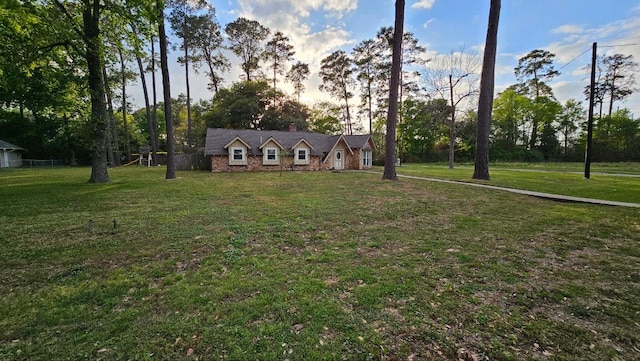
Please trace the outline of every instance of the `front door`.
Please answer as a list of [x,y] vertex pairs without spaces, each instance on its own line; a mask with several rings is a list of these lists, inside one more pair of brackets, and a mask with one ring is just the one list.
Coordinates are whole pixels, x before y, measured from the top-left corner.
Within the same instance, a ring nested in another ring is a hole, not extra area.
[[340,149],[336,150],[335,149],[334,162],[334,169],[339,170],[345,169],[344,168],[344,151]]

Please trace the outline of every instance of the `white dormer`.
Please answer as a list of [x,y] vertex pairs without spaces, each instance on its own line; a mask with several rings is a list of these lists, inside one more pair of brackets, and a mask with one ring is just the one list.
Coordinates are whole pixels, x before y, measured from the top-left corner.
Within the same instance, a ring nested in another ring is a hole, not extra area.
[[232,141],[227,144],[224,148],[228,150],[229,158],[229,165],[247,165],[247,154],[249,149],[251,149],[251,146],[240,138],[236,136]]
[[281,153],[284,149],[284,147],[272,137],[270,137],[259,147],[263,154],[263,165],[280,165],[280,159]]
[[295,165],[306,165],[310,164],[310,154],[313,147],[305,139],[301,139],[291,148],[293,152],[294,162]]

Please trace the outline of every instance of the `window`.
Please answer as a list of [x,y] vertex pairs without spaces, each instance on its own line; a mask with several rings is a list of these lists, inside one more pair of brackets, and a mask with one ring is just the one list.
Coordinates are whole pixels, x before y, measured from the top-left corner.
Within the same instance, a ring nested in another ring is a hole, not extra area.
[[309,149],[305,147],[300,147],[302,148],[298,148],[294,149],[294,164],[299,165],[305,165],[310,164],[309,155]]
[[279,149],[277,148],[272,147],[268,147],[263,149],[263,165],[278,165],[279,163],[279,154],[278,156]]
[[232,165],[245,165],[247,164],[246,155],[246,148],[242,147],[231,147],[229,150],[229,164]]
[[371,162],[371,151],[367,150],[364,150],[363,153],[363,166],[366,167],[371,167],[372,163]]

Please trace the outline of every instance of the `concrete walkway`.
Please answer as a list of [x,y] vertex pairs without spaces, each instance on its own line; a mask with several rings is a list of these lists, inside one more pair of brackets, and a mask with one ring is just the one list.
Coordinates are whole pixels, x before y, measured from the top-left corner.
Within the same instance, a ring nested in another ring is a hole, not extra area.
[[[457,181],[415,176],[402,175],[398,174],[398,178],[404,178],[422,180],[436,182],[453,184],[484,188],[503,191],[542,198],[559,201],[584,203],[601,205],[627,207],[634,208],[640,208],[640,204],[638,203],[621,202],[597,199],[578,197],[569,196],[531,191],[496,186],[474,183]],[[373,172],[367,172],[369,173],[381,175],[383,173]]]

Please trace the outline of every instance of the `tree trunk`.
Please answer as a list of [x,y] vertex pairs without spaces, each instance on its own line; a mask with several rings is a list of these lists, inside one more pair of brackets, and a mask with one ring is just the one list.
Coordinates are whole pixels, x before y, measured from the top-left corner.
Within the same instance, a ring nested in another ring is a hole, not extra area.
[[184,49],[185,47],[185,67],[186,89],[187,97],[186,101],[187,111],[187,152],[185,153],[192,154],[192,131],[191,112],[190,93],[189,70],[188,46],[185,39]]
[[116,123],[114,114],[112,94],[109,85],[107,72],[105,67],[103,65],[103,72],[104,83],[108,109],[108,125],[107,130],[109,133],[108,139],[109,143],[108,151],[109,149],[109,161],[112,167],[121,165],[119,149],[119,144],[117,124]]
[[497,38],[499,19],[500,14],[501,0],[491,0],[487,34],[486,39],[482,69],[478,109],[478,117],[474,172],[473,179],[480,179],[489,180],[489,139],[491,123],[491,119],[494,91],[495,63],[497,47]]
[[172,108],[172,103],[170,83],[167,54],[168,52],[168,47],[164,21],[164,8],[160,5],[161,1],[158,1],[159,15],[159,32],[160,54],[162,79],[163,83],[164,104],[167,138],[167,158],[166,179],[176,179],[175,152],[175,138],[173,125]]
[[154,135],[151,140],[152,152],[152,163],[155,167],[159,164],[157,156],[157,152],[159,151],[158,138],[159,138],[158,134],[159,130],[157,118],[157,91],[156,87],[155,66],[155,53],[154,40],[151,36],[151,57],[152,55],[151,64],[152,80],[153,102],[152,125],[154,131]]
[[405,0],[396,0],[395,5],[395,21],[393,41],[392,60],[388,110],[387,123],[387,128],[385,148],[385,162],[384,171],[382,179],[393,180],[397,180],[396,167],[396,135],[398,107],[398,94],[400,78],[402,45],[403,39],[404,12],[405,4]]
[[107,167],[106,140],[106,134],[107,110],[105,102],[105,91],[102,70],[102,62],[100,45],[101,43],[99,26],[101,1],[97,0],[84,0],[83,19],[83,28],[84,42],[86,45],[86,57],[88,72],[88,84],[90,93],[91,109],[92,141],[93,143],[91,153],[91,175],[89,181],[91,183],[110,183]]
[[126,71],[124,59],[121,49],[117,49],[120,57],[122,77],[122,114],[124,131],[125,141],[125,158],[127,164],[131,162],[130,135],[129,137],[127,115],[126,89]]
[[214,93],[217,94],[218,92],[218,84],[212,63],[213,61],[213,57],[211,53],[205,48],[206,49],[202,49],[204,53],[207,60],[207,64],[209,68],[211,76],[211,82],[214,88]]
[[147,126],[149,130],[150,143],[152,144],[155,137],[156,130],[153,128],[153,124],[151,114],[151,109],[148,92],[145,75],[144,68],[142,61],[139,55],[136,54],[136,61],[137,61],[140,74],[143,93],[145,104]]
[[452,170],[454,169],[455,144],[455,116],[456,108],[454,100],[452,76],[450,73],[449,77],[449,81],[451,108],[451,117],[449,133],[450,140],[449,143],[449,169]]
[[613,77],[612,75],[612,78],[610,88],[610,98],[608,112],[608,116],[611,117],[612,113],[613,106],[614,100],[614,93],[616,89],[615,86],[615,72]]
[[372,127],[372,120],[373,116],[372,107],[372,95],[371,82],[369,79],[367,86],[367,92],[368,108],[369,128],[369,135],[373,134]]
[[[156,131],[153,127],[153,123],[151,113],[149,98],[145,74],[143,63],[141,57],[136,52],[136,60],[138,65],[145,103],[147,126],[149,130],[150,146],[151,144],[152,151],[154,150],[153,145],[153,140],[156,136]],[[130,25],[135,35],[137,36],[137,30],[135,24],[132,22]],[[152,161],[155,162],[155,154],[152,154]]]

